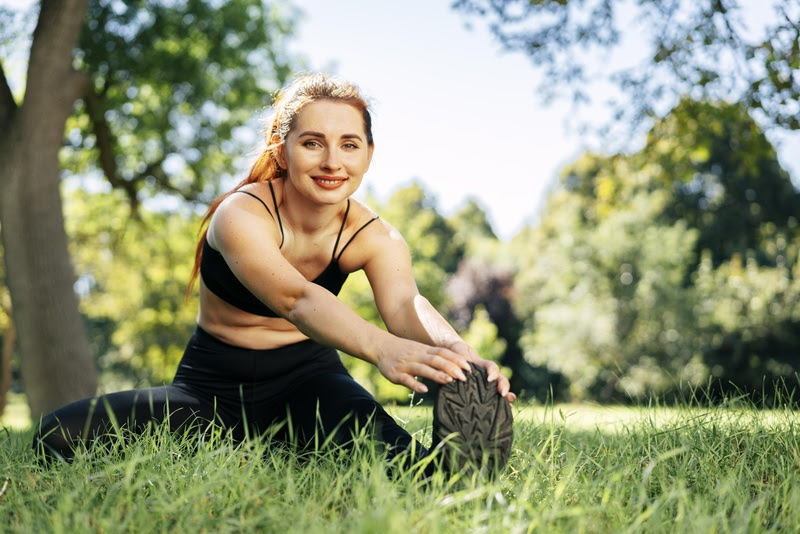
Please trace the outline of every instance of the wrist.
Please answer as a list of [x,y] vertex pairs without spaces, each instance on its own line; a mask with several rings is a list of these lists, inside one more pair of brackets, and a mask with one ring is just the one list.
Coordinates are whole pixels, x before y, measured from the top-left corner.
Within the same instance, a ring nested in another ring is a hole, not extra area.
[[387,345],[392,342],[393,335],[381,329],[376,327],[374,331],[369,344],[368,343],[369,348],[362,359],[372,364],[377,366],[386,354],[391,352]]

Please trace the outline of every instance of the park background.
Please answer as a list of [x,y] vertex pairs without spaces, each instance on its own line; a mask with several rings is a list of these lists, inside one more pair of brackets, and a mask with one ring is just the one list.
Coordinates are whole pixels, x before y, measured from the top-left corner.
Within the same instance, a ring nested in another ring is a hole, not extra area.
[[[258,147],[259,119],[268,114],[269,95],[300,70],[325,69],[356,81],[375,99],[376,157],[361,198],[400,229],[411,247],[419,288],[485,356],[501,362],[523,398],[618,403],[695,396],[711,401],[731,389],[759,398],[795,388],[800,357],[800,218],[798,117],[798,5],[791,1],[753,2],[678,4],[668,31],[653,32],[669,3],[646,9],[632,2],[532,3],[529,21],[517,2],[505,2],[512,11],[498,15],[484,2],[299,2],[255,2],[93,2],[77,24],[86,26],[68,63],[91,81],[70,99],[53,97],[70,85],[38,77],[49,50],[28,63],[38,4],[2,2],[2,66],[14,103],[5,100],[0,119],[7,127],[0,145],[3,255],[0,284],[3,387],[39,413],[93,392],[169,382],[193,327],[196,303],[183,297],[203,206],[241,178]],[[45,116],[54,100],[64,114],[55,140],[26,138],[25,121],[40,105]],[[383,400],[407,402],[406,391],[383,380],[372,367],[345,356],[346,365]],[[341,296],[362,315],[380,324],[364,277],[353,276]],[[621,51],[608,52],[607,6],[615,6]],[[61,246],[53,227],[65,229],[66,267],[46,264]],[[57,165],[55,180],[31,167],[50,154]],[[605,79],[603,72],[636,64],[629,78]],[[519,36],[538,22],[561,30]],[[575,57],[593,69],[569,70]],[[581,39],[598,37],[585,51]]]

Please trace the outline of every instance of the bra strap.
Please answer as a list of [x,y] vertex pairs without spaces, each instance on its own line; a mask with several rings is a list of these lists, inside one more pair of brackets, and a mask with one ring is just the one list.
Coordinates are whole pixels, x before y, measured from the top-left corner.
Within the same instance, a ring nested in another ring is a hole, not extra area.
[[273,186],[271,181],[267,181],[271,194],[276,214],[277,214],[277,219],[281,235],[281,242],[278,248],[281,248],[284,242],[284,232],[280,215],[278,208],[276,197]]
[[264,207],[269,214],[274,220],[274,217],[272,213],[262,199],[255,195],[247,191],[241,190],[235,190],[234,193],[241,193],[246,194],[259,201]]
[[336,253],[345,225],[349,213],[350,205],[350,200],[348,197],[346,208],[341,225],[340,229],[335,242],[332,254],[332,261],[337,259]]
[[359,228],[347,242],[342,249],[336,259],[338,261],[341,256],[346,249],[359,233],[363,230],[373,222],[377,220],[380,216],[376,216],[371,219]]

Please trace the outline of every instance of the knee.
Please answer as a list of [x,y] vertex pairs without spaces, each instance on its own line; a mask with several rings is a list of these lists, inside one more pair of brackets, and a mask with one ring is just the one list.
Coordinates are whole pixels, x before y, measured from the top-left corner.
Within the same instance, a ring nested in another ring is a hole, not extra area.
[[51,413],[41,419],[36,428],[33,438],[32,447],[39,457],[46,460],[61,459],[70,460],[74,455],[72,444],[68,429],[63,426],[58,418],[55,414]]

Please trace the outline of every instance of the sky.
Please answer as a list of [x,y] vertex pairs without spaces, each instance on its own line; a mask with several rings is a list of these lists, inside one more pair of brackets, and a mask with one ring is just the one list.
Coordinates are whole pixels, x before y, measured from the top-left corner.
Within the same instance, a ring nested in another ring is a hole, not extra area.
[[[415,180],[432,194],[441,212],[449,216],[472,197],[484,208],[499,238],[510,239],[526,224],[535,224],[548,190],[557,179],[559,171],[588,148],[604,151],[603,141],[581,134],[566,125],[572,110],[566,98],[545,106],[535,92],[541,80],[539,73],[523,54],[502,52],[483,20],[469,18],[451,8],[452,0],[287,0],[304,14],[296,23],[296,35],[288,41],[290,52],[305,58],[309,69],[333,72],[359,85],[372,101],[375,154],[359,197],[371,189],[381,200]],[[800,186],[800,132],[771,138],[777,144],[780,160]],[[580,119],[597,119],[607,111],[599,106],[583,110]],[[0,5],[30,5],[31,0],[0,0]]]
[[[490,220],[500,238],[509,239],[526,223],[535,223],[543,205],[545,195],[563,167],[576,159],[585,149],[604,150],[601,141],[580,135],[565,124],[572,109],[565,99],[545,107],[535,93],[541,76],[524,55],[504,52],[487,29],[485,20],[468,18],[450,7],[452,0],[405,0],[401,2],[358,0],[292,0],[304,13],[291,48],[307,57],[312,69],[330,69],[357,84],[374,99],[375,157],[365,181],[381,198],[415,179],[433,193],[445,214],[456,210],[469,197],[475,198],[490,215]],[[800,186],[800,134],[784,135],[778,148],[781,161]]]
[[298,34],[290,48],[306,57],[312,70],[329,70],[357,84],[373,100],[373,127],[376,146],[372,165],[363,182],[381,199],[415,180],[433,194],[442,212],[449,215],[465,203],[467,198],[474,198],[487,211],[497,235],[509,239],[526,222],[531,222],[540,208],[545,191],[560,168],[580,154],[579,143],[561,128],[566,109],[540,107],[536,98],[537,74],[524,57],[498,53],[499,48],[480,23],[471,31],[466,28],[467,19],[451,9],[449,0],[406,0],[402,2],[356,0],[292,0],[305,14],[297,26]]
[[[541,76],[524,55],[503,52],[481,19],[473,19],[451,9],[452,0],[405,0],[401,2],[358,0],[292,0],[305,14],[298,24],[298,35],[292,42],[291,49],[305,56],[313,69],[329,69],[357,84],[374,99],[375,157],[365,180],[381,199],[415,179],[435,195],[441,210],[448,214],[459,208],[469,196],[476,199],[488,213],[497,235],[508,240],[526,223],[535,223],[543,205],[545,195],[562,168],[576,159],[586,149],[603,150],[602,141],[581,135],[565,124],[572,109],[566,99],[545,107],[535,93]],[[783,165],[792,173],[795,183],[800,185],[800,135],[785,135],[778,149]]]

